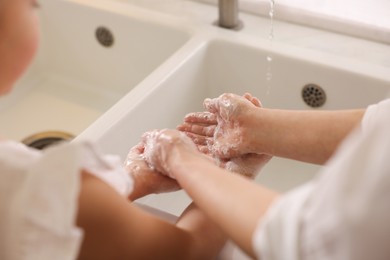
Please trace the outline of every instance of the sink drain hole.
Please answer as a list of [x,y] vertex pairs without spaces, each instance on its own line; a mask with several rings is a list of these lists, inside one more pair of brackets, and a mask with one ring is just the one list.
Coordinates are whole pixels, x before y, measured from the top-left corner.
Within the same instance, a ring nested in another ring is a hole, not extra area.
[[114,43],[114,37],[111,31],[105,27],[101,26],[96,29],[95,34],[96,38],[101,45],[105,47],[111,47]]
[[72,140],[74,137],[74,135],[65,132],[57,131],[48,131],[46,132],[42,132],[35,134],[32,135],[22,140],[22,144],[23,143],[28,146],[39,150],[42,150],[48,147],[60,143],[58,142],[63,142]]
[[311,107],[316,108],[320,107],[324,105],[326,101],[326,94],[324,90],[319,86],[315,84],[308,84],[303,87],[301,94],[304,101],[307,105]]

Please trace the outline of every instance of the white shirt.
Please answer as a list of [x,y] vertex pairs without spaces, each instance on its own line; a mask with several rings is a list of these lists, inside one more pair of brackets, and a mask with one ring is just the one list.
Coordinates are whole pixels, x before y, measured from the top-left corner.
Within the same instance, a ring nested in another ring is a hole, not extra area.
[[105,181],[123,195],[128,195],[132,188],[132,180],[122,167],[122,161],[117,157],[103,156],[89,143],[76,143],[60,145],[42,152],[30,149],[23,145],[12,141],[0,142],[0,260],[7,260],[73,260],[77,258],[83,235],[82,230],[76,227],[75,223],[78,207],[77,202],[80,189],[80,175],[81,169],[87,170]]
[[334,156],[330,160],[316,179],[290,192],[277,201],[262,220],[253,236],[253,245],[259,259],[266,260],[284,259],[289,260],[372,260],[390,260],[390,254],[390,100],[385,100],[378,104],[370,106],[365,114],[360,128],[355,130],[340,147]]

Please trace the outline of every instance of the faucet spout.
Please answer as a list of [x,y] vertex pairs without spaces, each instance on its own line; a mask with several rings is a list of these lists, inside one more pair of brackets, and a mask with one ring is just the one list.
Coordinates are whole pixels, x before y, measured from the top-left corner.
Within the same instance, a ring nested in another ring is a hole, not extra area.
[[242,24],[238,18],[239,8],[238,0],[219,0],[219,16],[218,25],[221,27],[229,29],[233,29],[237,30],[241,28]]

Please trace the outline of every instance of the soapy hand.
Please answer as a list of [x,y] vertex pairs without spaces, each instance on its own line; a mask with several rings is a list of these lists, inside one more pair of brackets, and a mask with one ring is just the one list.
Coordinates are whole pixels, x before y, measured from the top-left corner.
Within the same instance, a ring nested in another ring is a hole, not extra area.
[[207,111],[188,114],[185,118],[183,124],[177,127],[178,129],[187,133],[198,146],[199,150],[205,152],[208,150],[214,155],[220,158],[228,158],[237,157],[247,153],[251,153],[249,135],[252,135],[247,130],[245,113],[251,109],[256,108],[261,106],[260,101],[256,98],[247,93],[243,97],[233,94],[224,94],[217,98],[204,100],[204,105]]
[[214,132],[212,146],[208,149],[212,148],[212,153],[221,158],[228,158],[237,157],[252,152],[250,149],[250,141],[248,137],[252,134],[247,132],[246,123],[247,123],[245,115],[249,110],[262,106],[257,98],[253,97],[249,94],[245,94],[243,97],[233,94],[223,94],[217,98],[211,99],[205,99],[204,104],[205,108],[210,112],[216,115],[217,121],[217,125]]
[[246,93],[243,97],[232,94],[224,94],[217,98],[213,99],[205,99],[204,106],[209,111],[188,114],[185,118],[183,124],[178,126],[179,130],[185,132],[193,141],[197,145],[198,150],[214,158],[217,164],[223,168],[239,173],[253,179],[263,166],[271,159],[271,155],[253,153],[251,149],[251,142],[249,137],[251,134],[246,126],[248,120],[244,114],[251,109],[261,107],[261,102],[250,94]]
[[176,191],[181,188],[178,183],[174,180],[157,172],[148,166],[148,165],[144,159],[145,144],[141,142],[130,150],[125,162],[125,168],[133,178],[134,182],[133,199],[137,198],[154,193],[156,194],[161,193]]
[[232,172],[239,174],[243,176],[251,179],[255,179],[257,175],[263,167],[272,157],[272,156],[265,154],[261,154],[249,153],[251,154],[246,154],[239,157],[235,157],[227,159],[216,159],[216,162],[220,167]]
[[149,166],[161,173],[175,179],[175,177],[170,167],[173,164],[179,163],[183,160],[188,159],[188,156],[195,155],[203,155],[198,152],[196,146],[189,137],[188,137],[183,133],[176,130],[164,129],[162,130],[157,130],[145,133],[143,136],[143,141],[145,145],[144,157]]

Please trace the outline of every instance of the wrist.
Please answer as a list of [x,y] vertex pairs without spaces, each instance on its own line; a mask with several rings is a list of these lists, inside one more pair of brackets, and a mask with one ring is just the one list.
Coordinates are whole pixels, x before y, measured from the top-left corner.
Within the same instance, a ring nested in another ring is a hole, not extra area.
[[170,155],[167,159],[167,164],[170,172],[176,180],[178,177],[178,175],[187,173],[189,168],[190,170],[195,165],[200,164],[204,161],[212,161],[212,159],[201,153],[196,150],[188,149],[185,147],[176,146],[171,152]]
[[148,195],[151,194],[145,186],[138,182],[139,183],[135,182],[134,181],[134,185],[133,190],[129,196],[128,195],[128,199],[131,201],[134,201],[138,199]]
[[152,186],[151,177],[152,175],[147,172],[149,171],[141,170],[130,172],[129,173],[131,177],[133,180],[133,189],[131,193],[128,197],[129,200],[133,201],[148,195],[154,193],[154,187]]
[[266,144],[267,137],[271,134],[268,130],[268,121],[270,110],[263,108],[251,108],[245,113],[243,121],[243,137],[244,135],[243,141],[244,145],[243,150],[247,153],[267,153]]

